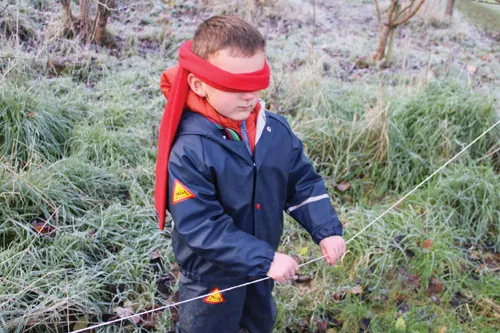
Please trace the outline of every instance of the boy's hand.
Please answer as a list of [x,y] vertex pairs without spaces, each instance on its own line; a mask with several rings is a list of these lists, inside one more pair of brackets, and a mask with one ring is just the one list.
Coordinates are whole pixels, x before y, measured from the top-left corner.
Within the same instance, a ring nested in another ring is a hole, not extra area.
[[340,236],[331,236],[321,240],[319,244],[322,252],[323,256],[326,256],[325,259],[327,261],[328,265],[333,266],[342,256],[346,251],[345,240]]
[[291,280],[296,274],[299,269],[297,262],[291,257],[287,255],[276,252],[274,258],[267,275],[277,282],[282,283],[287,280]]

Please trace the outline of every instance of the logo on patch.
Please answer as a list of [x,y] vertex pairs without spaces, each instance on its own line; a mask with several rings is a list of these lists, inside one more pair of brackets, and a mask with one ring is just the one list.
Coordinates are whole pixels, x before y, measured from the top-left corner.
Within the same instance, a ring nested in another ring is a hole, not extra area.
[[195,198],[195,196],[192,192],[188,190],[186,186],[181,183],[177,180],[175,180],[173,190],[172,199],[172,203],[175,204],[191,198]]
[[219,288],[214,288],[216,289],[212,290],[211,295],[210,295],[203,299],[204,304],[205,303],[212,304],[216,304],[223,303],[226,301],[223,297],[219,290]]

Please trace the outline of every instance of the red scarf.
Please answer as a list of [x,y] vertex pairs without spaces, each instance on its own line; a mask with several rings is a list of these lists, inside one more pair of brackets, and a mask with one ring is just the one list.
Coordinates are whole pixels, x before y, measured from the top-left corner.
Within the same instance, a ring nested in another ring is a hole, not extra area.
[[[164,111],[160,126],[158,144],[158,153],[156,167],[155,204],[158,215],[160,230],[164,229],[168,196],[168,164],[170,152],[182,114],[183,109],[186,105],[190,108],[194,107],[193,111],[200,113],[217,122],[223,121],[222,126],[233,128],[234,124],[230,119],[221,116],[203,99],[197,101],[198,96],[191,91],[187,82],[187,76],[192,73],[205,83],[220,90],[231,92],[248,92],[262,90],[269,86],[270,78],[270,70],[266,62],[261,70],[252,73],[234,74],[220,69],[194,54],[191,49],[192,42],[188,41],[181,46],[179,53],[179,67],[172,68],[163,72],[160,86],[168,101]],[[258,103],[251,115],[253,119],[245,124],[255,127],[255,120],[261,105]],[[171,85],[169,77],[175,76]],[[239,130],[238,125],[235,129]]]

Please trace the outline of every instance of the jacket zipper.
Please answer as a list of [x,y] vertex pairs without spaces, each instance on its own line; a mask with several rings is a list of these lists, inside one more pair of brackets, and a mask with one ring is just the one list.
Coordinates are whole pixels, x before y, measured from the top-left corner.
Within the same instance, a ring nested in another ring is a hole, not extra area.
[[252,207],[252,235],[255,235],[255,214],[256,206],[255,199],[256,181],[257,173],[255,159],[254,154],[255,156],[255,148],[257,147],[254,147],[254,152],[253,154],[250,148],[250,144],[247,131],[246,130],[245,122],[243,121],[242,121],[240,126],[240,130],[242,134],[244,142],[251,157],[251,158],[253,165],[253,178]]

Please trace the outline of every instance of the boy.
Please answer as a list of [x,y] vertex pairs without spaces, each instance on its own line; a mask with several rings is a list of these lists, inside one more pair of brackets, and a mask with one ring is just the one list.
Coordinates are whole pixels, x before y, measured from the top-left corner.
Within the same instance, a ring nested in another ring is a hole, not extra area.
[[292,279],[298,270],[298,265],[292,257],[276,252],[283,229],[284,209],[305,228],[320,246],[328,264],[333,265],[345,251],[345,243],[342,237],[342,226],[331,204],[323,182],[303,153],[302,143],[293,133],[283,117],[266,111],[259,101],[259,91],[268,87],[270,73],[264,54],[265,40],[256,28],[236,17],[228,16],[215,16],[202,23],[198,28],[192,41],[186,42],[179,51],[179,65],[164,71],[161,80],[161,89],[169,101],[161,123],[156,174],[155,202],[162,230],[167,207],[173,218],[172,245],[181,272],[179,280],[179,293],[181,301],[267,276],[271,279],[180,305],[177,332],[228,332],[247,331],[253,333],[272,332],[276,313],[271,294],[274,280],[280,282]]

